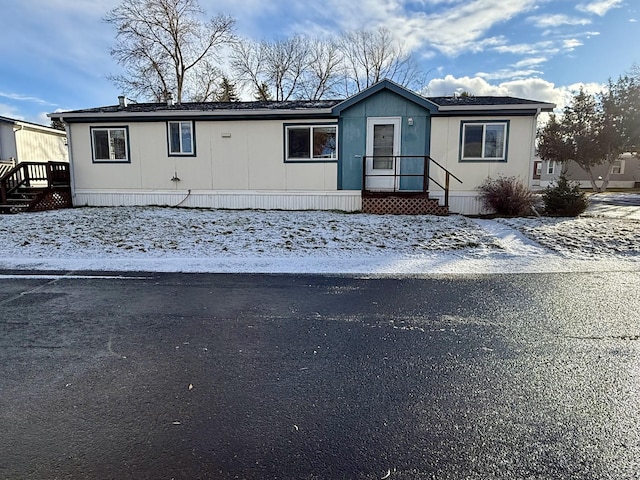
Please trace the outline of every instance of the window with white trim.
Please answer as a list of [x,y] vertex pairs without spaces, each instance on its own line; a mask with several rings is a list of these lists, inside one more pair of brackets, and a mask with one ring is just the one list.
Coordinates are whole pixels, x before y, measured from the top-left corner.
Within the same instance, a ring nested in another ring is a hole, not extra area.
[[547,174],[550,175],[554,175],[556,166],[556,161],[548,161],[547,164]]
[[461,155],[461,160],[466,161],[506,161],[507,144],[508,122],[505,121],[501,122],[462,122]]
[[285,156],[285,161],[335,161],[337,158],[337,126],[333,125],[291,125],[285,127],[285,145],[286,149]]
[[128,127],[125,126],[121,127],[91,127],[92,151],[92,159],[94,163],[126,163],[130,162],[129,154],[128,135]]
[[194,135],[194,126],[192,121],[169,121],[167,125],[169,156],[195,156]]
[[621,159],[620,159],[613,161],[611,167],[611,174],[624,174],[625,164],[625,160]]

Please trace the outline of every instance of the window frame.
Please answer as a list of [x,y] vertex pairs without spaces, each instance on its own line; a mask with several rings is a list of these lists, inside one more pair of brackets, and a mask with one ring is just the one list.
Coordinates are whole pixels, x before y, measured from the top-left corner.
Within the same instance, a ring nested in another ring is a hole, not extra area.
[[[108,125],[106,126],[90,126],[90,133],[92,157],[92,163],[97,164],[128,163],[131,163],[129,132],[129,127],[126,125]],[[125,151],[126,159],[111,159],[111,131],[120,130],[124,131]],[[108,131],[110,159],[98,159],[96,156],[96,145],[95,132],[98,131]]]
[[[192,120],[170,120],[166,122],[167,144],[167,152],[169,157],[196,157],[196,135],[195,122]],[[171,124],[178,124],[180,133],[180,152],[172,152],[171,147]],[[191,152],[186,152],[182,151],[183,149],[182,124],[190,124],[191,142]]]
[[[617,159],[612,162],[610,169],[610,174],[613,175],[623,175],[625,170],[625,159]],[[614,169],[618,169],[620,171],[614,171]]]
[[554,175],[555,173],[556,166],[556,162],[555,160],[551,160],[547,162],[547,166],[546,173],[548,175]]
[[[506,163],[508,159],[509,133],[510,127],[510,120],[464,120],[460,122],[460,137],[459,158],[459,162],[472,162],[495,163]],[[504,132],[503,155],[500,157],[485,157],[486,137],[486,127],[495,125],[504,126]],[[480,124],[483,128],[482,133],[482,152],[480,157],[464,157],[465,151],[466,127],[469,126],[479,126]]]
[[[283,149],[284,163],[337,163],[339,154],[339,132],[338,123],[334,122],[318,123],[286,123],[283,125],[284,131],[284,142]],[[314,136],[313,132],[315,128],[326,128],[332,126],[335,130],[335,154],[333,157],[321,158],[313,158],[313,140]],[[298,128],[309,128],[309,148],[310,158],[289,158],[289,130]]]

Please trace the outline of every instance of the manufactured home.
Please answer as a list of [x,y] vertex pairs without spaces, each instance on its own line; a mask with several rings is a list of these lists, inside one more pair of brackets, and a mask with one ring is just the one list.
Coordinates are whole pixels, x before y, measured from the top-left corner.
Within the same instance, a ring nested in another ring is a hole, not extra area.
[[16,119],[0,116],[0,176],[20,162],[42,162],[53,161],[64,162],[68,161],[68,156],[66,132],[41,125]]
[[[640,188],[640,159],[637,155],[630,153],[624,153],[610,164],[604,163],[593,168],[593,176],[599,188],[608,174],[609,178],[608,188],[623,189],[629,189]],[[534,184],[544,188],[556,182],[560,175],[564,175],[568,179],[579,184],[581,188],[592,189],[589,173],[573,161],[562,163],[551,161],[545,161],[535,158]]]
[[481,211],[477,188],[487,177],[516,176],[527,182],[533,167],[537,114],[553,110],[554,104],[510,97],[423,97],[387,79],[345,100],[264,102],[154,103],[131,103],[121,96],[117,105],[49,114],[67,125],[73,205],[82,206],[157,205],[238,209],[333,210],[407,214],[456,212],[473,215]]

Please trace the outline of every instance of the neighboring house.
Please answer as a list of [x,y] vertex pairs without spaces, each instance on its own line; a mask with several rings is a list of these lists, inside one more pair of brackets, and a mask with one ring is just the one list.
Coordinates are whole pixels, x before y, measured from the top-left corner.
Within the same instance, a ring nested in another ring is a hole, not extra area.
[[[611,166],[605,165],[594,167],[594,176],[598,185],[602,185],[602,180],[606,177],[608,168],[610,171],[610,180],[607,188],[640,188],[640,159],[633,154],[629,153],[625,153],[620,156]],[[538,179],[540,187],[544,188],[555,181],[564,172],[566,178],[579,183],[582,188],[591,189],[592,185],[589,179],[589,174],[576,163],[573,160],[563,164],[556,162],[543,161],[536,157],[535,163],[539,165],[540,174]],[[536,178],[534,174],[534,182]]]
[[322,100],[318,101],[128,104],[122,96],[118,105],[49,114],[51,118],[66,121],[71,161],[74,205],[174,205],[217,208],[307,209],[404,213],[443,213],[429,205],[448,202],[451,211],[470,214],[481,212],[476,189],[487,177],[517,176],[527,181],[532,167],[537,114],[554,109],[553,104],[508,97],[422,97],[386,79],[345,100]]
[[0,213],[16,213],[22,211],[44,210],[71,206],[67,136],[65,131],[15,119],[0,116]]
[[[0,169],[6,170],[8,166],[13,166],[20,162],[68,161],[68,154],[66,132],[48,127],[24,121],[0,116]],[[1,176],[4,171],[0,171]]]

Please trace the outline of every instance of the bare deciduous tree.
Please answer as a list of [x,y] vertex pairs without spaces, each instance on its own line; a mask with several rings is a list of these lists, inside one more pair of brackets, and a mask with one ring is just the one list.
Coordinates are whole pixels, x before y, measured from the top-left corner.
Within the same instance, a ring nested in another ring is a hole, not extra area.
[[256,92],[257,99],[266,99],[268,91],[268,86],[264,81],[264,57],[262,49],[262,44],[242,39],[235,43],[231,56],[231,64],[234,71],[235,75],[243,86],[250,88]]
[[418,70],[410,56],[404,49],[403,45],[394,40],[390,31],[383,26],[375,30],[358,30],[344,34],[339,43],[343,57],[344,77],[344,91],[348,95],[362,91],[377,82],[386,78],[394,81],[404,86],[409,86],[418,79]]
[[210,80],[213,72],[207,68],[206,60],[211,66],[216,58],[217,50],[231,41],[235,22],[231,17],[219,15],[204,23],[200,19],[204,13],[196,0],[124,0],[120,5],[107,13],[104,20],[117,28],[116,43],[110,53],[126,72],[111,79],[128,93],[148,97],[158,100],[167,92],[174,91],[178,102],[182,101],[187,93],[198,98],[209,98],[212,94],[207,90],[199,90],[213,84]]
[[309,40],[308,57],[308,65],[301,86],[301,92],[304,98],[311,100],[317,100],[338,94],[338,88],[340,81],[340,73],[343,59],[339,48],[337,42],[331,39],[325,40],[319,39]]
[[196,102],[202,102],[215,101],[219,93],[219,86],[223,73],[219,68],[211,64],[209,60],[205,59],[194,68],[194,74],[191,79],[191,83],[189,99]]
[[295,36],[288,39],[265,43],[263,50],[265,55],[266,73],[267,77],[274,87],[277,101],[282,101],[289,100],[297,92],[305,72],[308,68],[309,62],[309,51],[308,42],[306,38],[299,36]]
[[[285,101],[300,96],[304,74],[309,69],[309,40],[305,37],[295,36],[288,39],[269,42],[265,41],[257,43],[245,40],[237,43],[232,56],[232,65],[238,77],[243,84],[251,88],[262,98],[269,97],[273,92],[276,101]],[[264,87],[268,87],[268,94]]]

